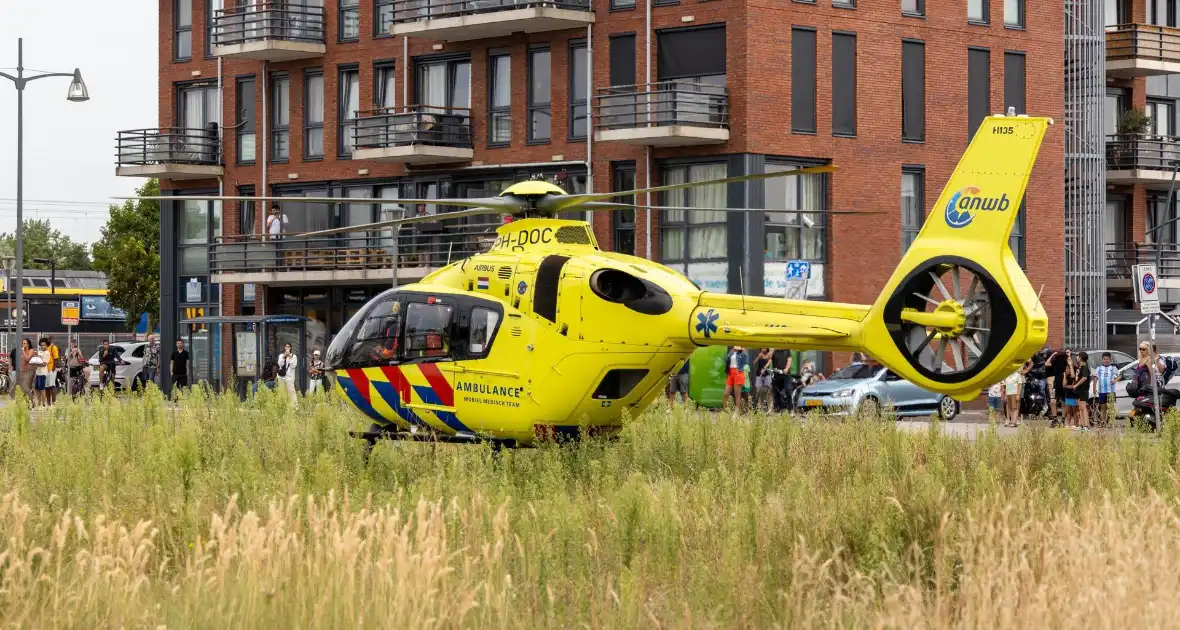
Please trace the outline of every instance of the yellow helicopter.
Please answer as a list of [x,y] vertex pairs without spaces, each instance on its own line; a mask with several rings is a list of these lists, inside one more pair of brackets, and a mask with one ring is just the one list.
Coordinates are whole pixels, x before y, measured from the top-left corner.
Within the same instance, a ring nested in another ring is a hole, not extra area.
[[[610,211],[638,207],[609,200],[636,194],[835,170],[826,166],[612,193],[570,194],[544,180],[517,183],[491,199],[397,200],[464,207],[444,218],[500,214],[515,218],[501,226],[491,250],[448,265],[411,284],[386,291],[367,303],[335,336],[324,359],[339,394],[374,421],[369,431],[353,433],[372,442],[379,438],[491,443],[496,446],[533,446],[540,440],[619,432],[624,409],[635,418],[663,392],[669,378],[698,346],[737,345],[866,352],[903,379],[964,402],[1017,368],[1047,341],[1047,316],[1008,246],[1008,239],[1050,118],[995,115],[984,120],[918,235],[874,304],[860,305],[703,292],[683,274],[649,260],[600,250],[588,222],[551,218],[572,210]],[[314,236],[439,220],[431,215],[300,234]]]

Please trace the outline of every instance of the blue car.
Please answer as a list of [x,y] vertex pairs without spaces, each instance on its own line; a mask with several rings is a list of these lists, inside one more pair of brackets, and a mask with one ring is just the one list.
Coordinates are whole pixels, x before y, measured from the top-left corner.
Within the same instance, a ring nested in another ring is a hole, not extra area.
[[846,415],[862,411],[869,413],[878,410],[890,410],[897,416],[927,416],[937,414],[941,420],[948,421],[957,416],[960,408],[958,401],[948,396],[926,390],[898,376],[882,366],[863,363],[854,363],[832,374],[827,380],[819,381],[801,389],[798,395],[796,405],[799,410],[805,412],[816,410],[832,415]]

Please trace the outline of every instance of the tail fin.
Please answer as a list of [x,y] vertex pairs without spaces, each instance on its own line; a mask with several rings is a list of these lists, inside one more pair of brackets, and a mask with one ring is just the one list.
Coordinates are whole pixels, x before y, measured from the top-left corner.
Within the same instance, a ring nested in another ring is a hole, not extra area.
[[1051,118],[995,115],[985,118],[919,233],[865,319],[862,340],[867,352],[908,380],[966,401],[1014,370],[1046,343],[1047,317],[1036,294],[1009,247],[1009,239],[1037,155]]

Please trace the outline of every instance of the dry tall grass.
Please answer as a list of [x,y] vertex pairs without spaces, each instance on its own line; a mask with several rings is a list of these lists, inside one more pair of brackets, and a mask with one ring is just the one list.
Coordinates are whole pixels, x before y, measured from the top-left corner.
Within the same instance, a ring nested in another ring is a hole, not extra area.
[[171,411],[156,397],[63,405],[35,420],[17,404],[8,406],[0,435],[0,621],[9,627],[476,628],[539,627],[894,627],[899,628],[1166,627],[1180,619],[1179,483],[1180,437],[1170,426],[1162,438],[1109,438],[1030,429],[1010,440],[988,435],[973,443],[932,432],[909,435],[880,420],[796,423],[782,418],[740,418],[661,406],[629,426],[620,442],[504,453],[500,462],[478,447],[395,444],[378,447],[369,461],[344,431],[362,420],[322,398],[293,412],[269,393],[249,403],[197,395]]

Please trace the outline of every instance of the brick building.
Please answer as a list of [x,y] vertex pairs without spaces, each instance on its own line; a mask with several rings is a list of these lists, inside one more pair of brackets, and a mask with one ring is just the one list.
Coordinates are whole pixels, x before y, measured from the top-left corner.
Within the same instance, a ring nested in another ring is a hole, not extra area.
[[[1061,8],[1014,0],[787,1],[766,5],[717,1],[562,0],[556,3],[491,0],[295,0],[224,7],[216,0],[160,0],[160,128],[119,132],[119,174],[161,178],[165,193],[178,195],[162,212],[162,330],[165,340],[192,332],[179,322],[194,315],[291,314],[320,321],[306,343],[320,346],[368,298],[391,284],[390,257],[397,254],[400,283],[478,249],[495,219],[439,221],[393,233],[364,231],[309,241],[258,242],[268,208],[243,203],[182,201],[185,194],[376,197],[390,200],[381,204],[282,203],[288,233],[362,224],[407,213],[446,213],[447,207],[397,207],[395,199],[487,196],[520,179],[545,175],[571,192],[620,190],[833,162],[837,172],[641,197],[635,203],[704,208],[875,209],[886,215],[783,215],[669,210],[602,213],[592,217],[600,245],[676,266],[705,289],[782,296],[785,261],[811,260],[810,298],[871,303],[941,190],[982,116],[1014,107],[1017,112],[1063,118],[1063,21]],[[1061,339],[1063,131],[1059,124],[1046,138],[1011,244],[1050,313],[1052,337]],[[217,380],[234,352],[229,336],[197,328],[192,350],[201,377]]]

